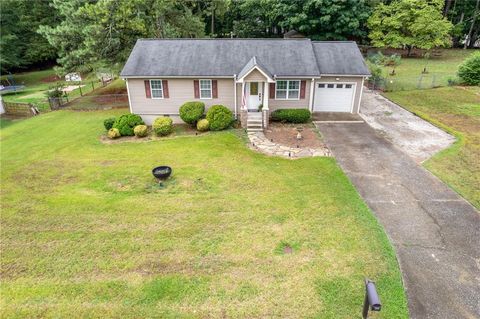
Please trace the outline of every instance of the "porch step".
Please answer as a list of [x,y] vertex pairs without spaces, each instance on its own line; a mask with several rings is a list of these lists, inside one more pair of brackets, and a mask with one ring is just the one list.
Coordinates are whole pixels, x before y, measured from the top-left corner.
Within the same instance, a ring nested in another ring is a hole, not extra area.
[[247,116],[247,132],[259,132],[263,131],[263,117],[261,112],[249,112]]

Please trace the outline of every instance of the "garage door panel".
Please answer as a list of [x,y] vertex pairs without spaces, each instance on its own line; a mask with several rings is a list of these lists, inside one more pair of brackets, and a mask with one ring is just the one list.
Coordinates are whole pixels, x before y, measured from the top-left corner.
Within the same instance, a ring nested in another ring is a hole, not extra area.
[[355,84],[349,83],[317,83],[315,87],[314,111],[319,112],[351,112],[355,89]]

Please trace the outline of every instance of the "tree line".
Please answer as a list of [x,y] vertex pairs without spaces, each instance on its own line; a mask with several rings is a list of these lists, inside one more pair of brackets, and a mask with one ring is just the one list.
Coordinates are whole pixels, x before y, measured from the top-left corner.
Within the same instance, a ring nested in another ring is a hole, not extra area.
[[0,5],[0,65],[2,72],[28,68],[54,61],[59,65],[59,72],[79,71],[84,72],[100,68],[120,69],[138,38],[207,37],[282,37],[286,31],[295,30],[314,40],[354,40],[360,43],[382,47],[430,49],[436,47],[473,47],[480,39],[480,0],[1,0]]

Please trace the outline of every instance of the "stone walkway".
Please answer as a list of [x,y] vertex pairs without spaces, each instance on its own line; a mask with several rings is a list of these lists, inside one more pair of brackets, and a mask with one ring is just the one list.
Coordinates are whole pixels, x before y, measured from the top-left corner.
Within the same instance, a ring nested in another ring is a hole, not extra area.
[[250,141],[250,148],[267,155],[278,156],[291,159],[295,159],[307,157],[321,156],[325,156],[329,157],[332,156],[330,151],[326,147],[318,148],[309,148],[305,147],[301,148],[296,148],[283,145],[272,142],[266,138],[263,132],[248,132],[248,137]]

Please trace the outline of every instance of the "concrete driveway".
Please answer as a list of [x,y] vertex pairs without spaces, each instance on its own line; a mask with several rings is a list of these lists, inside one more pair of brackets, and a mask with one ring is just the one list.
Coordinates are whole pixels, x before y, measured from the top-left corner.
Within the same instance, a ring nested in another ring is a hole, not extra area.
[[411,318],[425,319],[430,318],[480,318],[480,214],[467,202],[430,173],[424,169],[412,158],[384,138],[366,123],[354,124],[317,124],[325,141],[340,165],[383,226],[396,250],[407,294]]
[[455,138],[437,127],[426,121],[425,121],[379,94],[365,87],[362,98],[361,115],[364,120],[380,134],[413,158],[416,162],[423,162],[439,151],[448,147],[455,142]]

